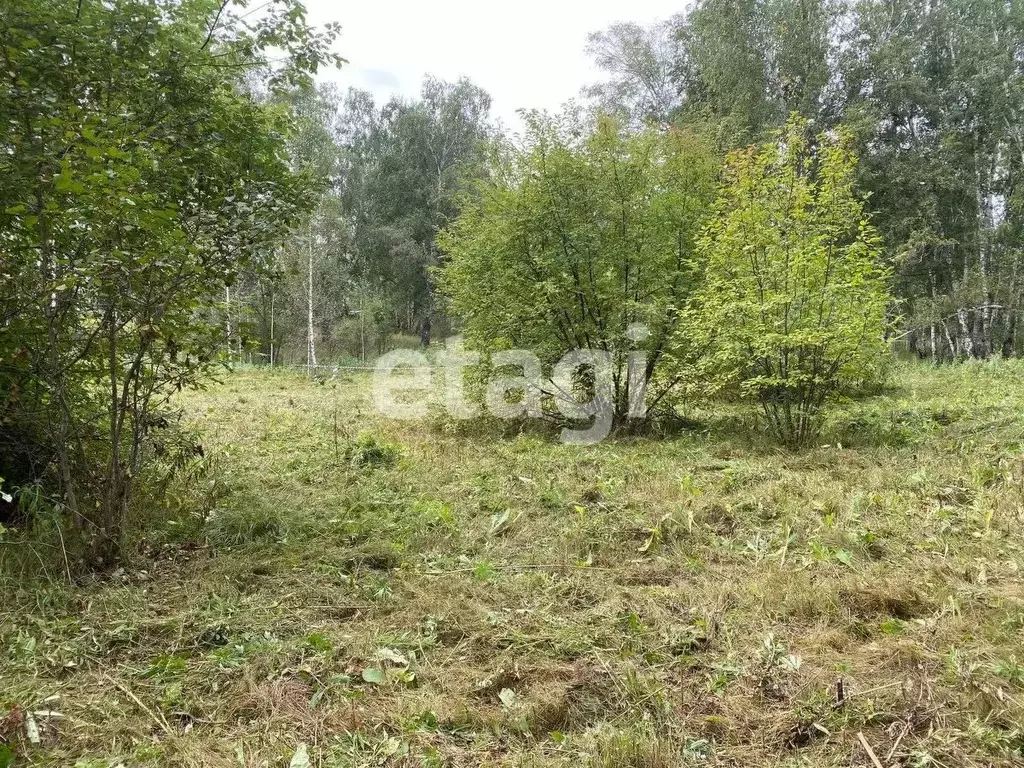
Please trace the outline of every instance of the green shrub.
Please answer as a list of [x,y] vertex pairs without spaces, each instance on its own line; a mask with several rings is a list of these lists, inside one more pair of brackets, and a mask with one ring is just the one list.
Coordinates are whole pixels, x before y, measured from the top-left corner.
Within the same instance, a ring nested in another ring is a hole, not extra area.
[[711,362],[719,378],[738,385],[741,395],[760,403],[772,432],[789,447],[803,444],[819,431],[821,408],[845,387],[863,387],[883,374],[885,315],[890,302],[887,270],[882,266],[880,238],[865,216],[863,203],[853,191],[856,161],[849,137],[842,129],[820,135],[814,144],[807,140],[807,122],[794,117],[785,131],[758,150],[752,147],[729,155],[725,182],[716,205],[716,215],[699,245],[707,270],[696,313],[701,334],[712,350]]
[[[659,367],[666,367],[665,345],[681,324],[681,308],[699,283],[700,271],[695,258],[696,241],[713,197],[717,159],[706,141],[691,132],[648,129],[633,134],[606,116],[591,130],[575,117],[550,118],[533,115],[528,119],[525,146],[503,145],[491,173],[438,241],[448,255],[438,283],[460,321],[467,349],[488,352],[516,349],[530,350],[549,368],[567,352],[579,348],[607,351],[612,354],[614,422],[620,425],[631,412],[630,403],[640,386],[646,391]],[[632,349],[646,352],[646,364],[631,376],[627,374],[627,353]],[[681,381],[672,375],[657,379],[658,391],[648,392],[652,402]]]

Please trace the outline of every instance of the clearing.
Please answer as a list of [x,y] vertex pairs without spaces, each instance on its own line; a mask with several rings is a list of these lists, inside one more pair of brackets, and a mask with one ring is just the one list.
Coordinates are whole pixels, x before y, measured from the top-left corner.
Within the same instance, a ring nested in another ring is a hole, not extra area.
[[213,509],[206,517],[182,513],[145,536],[133,566],[108,580],[68,585],[58,569],[40,577],[38,559],[0,545],[0,736],[15,741],[31,766],[608,766],[872,766],[871,751],[882,766],[1019,766],[1024,745],[1023,364],[1004,362],[948,367],[900,366],[888,391],[838,409],[817,448],[793,455],[774,447],[749,429],[753,414],[730,407],[692,415],[702,428],[656,438],[610,440],[593,447],[564,447],[546,430],[436,419],[417,423],[387,421],[370,411],[364,375],[318,383],[295,373],[241,371],[183,402],[203,434],[209,473],[173,490],[183,510]]

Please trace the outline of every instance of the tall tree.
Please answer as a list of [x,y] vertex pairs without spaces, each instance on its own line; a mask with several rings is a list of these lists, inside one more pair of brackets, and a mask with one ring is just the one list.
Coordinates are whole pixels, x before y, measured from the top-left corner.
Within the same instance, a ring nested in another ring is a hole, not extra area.
[[676,69],[685,94],[684,116],[690,119],[709,119],[720,124],[721,141],[729,148],[760,140],[767,132],[780,127],[793,111],[820,124],[830,117],[829,87],[832,80],[833,36],[837,10],[830,0],[703,0],[690,12],[679,29],[682,53]]
[[583,88],[583,94],[605,112],[617,115],[628,122],[639,124],[645,120],[668,121],[681,104],[680,86],[673,72],[679,56],[679,41],[678,28],[683,21],[676,17],[657,22],[646,28],[634,23],[617,23],[602,31],[589,34],[586,52],[600,69],[607,73],[609,79]]
[[684,53],[678,64],[678,77],[682,80],[685,93],[685,109],[688,118],[709,120],[719,124],[720,139],[726,147],[740,146],[761,136],[764,131],[778,124],[784,115],[774,95],[771,79],[771,59],[768,16],[764,0],[704,0],[690,12],[679,32]]
[[717,126],[720,144],[726,149],[744,145],[779,127],[793,111],[821,124],[835,121],[835,77],[836,35],[840,10],[835,0],[702,0],[689,11],[645,28],[635,24],[617,24],[591,35],[586,49],[597,65],[608,74],[608,79],[583,90],[602,110],[626,116],[635,123],[645,119],[711,122]]
[[389,299],[396,329],[413,333],[434,311],[428,268],[438,264],[441,256],[435,244],[436,232],[458,213],[457,199],[467,180],[481,171],[485,142],[491,131],[489,123],[490,96],[466,79],[451,83],[428,77],[424,82],[419,101],[392,100],[374,115],[365,96],[352,93],[347,101],[348,173],[353,174],[344,194],[348,205],[352,207],[357,265],[363,280]]

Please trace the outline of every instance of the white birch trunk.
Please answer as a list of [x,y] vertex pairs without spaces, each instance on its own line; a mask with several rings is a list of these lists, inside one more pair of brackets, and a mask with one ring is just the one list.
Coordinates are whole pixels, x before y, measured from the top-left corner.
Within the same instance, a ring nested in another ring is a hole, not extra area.
[[270,318],[270,334],[269,357],[270,366],[273,367],[275,363],[275,295],[272,291],[271,295]]
[[974,341],[972,335],[972,330],[968,324],[967,315],[967,309],[962,308],[957,311],[957,317],[960,327],[962,339],[963,349],[969,359],[975,357]]
[[312,239],[308,243],[308,316],[307,328],[308,340],[307,363],[308,368],[312,369],[317,365],[315,344],[314,325],[314,312],[313,308],[314,304],[313,289],[313,252]]
[[225,287],[226,305],[226,327],[227,349],[229,363],[232,359],[232,335],[231,312],[231,300],[230,287]]

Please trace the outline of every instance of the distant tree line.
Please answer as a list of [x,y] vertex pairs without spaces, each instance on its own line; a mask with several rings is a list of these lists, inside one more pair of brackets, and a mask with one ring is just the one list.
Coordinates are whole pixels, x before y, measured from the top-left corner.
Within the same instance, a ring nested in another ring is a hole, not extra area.
[[[899,348],[937,361],[1019,355],[1024,349],[1019,319],[1024,306],[1024,272],[1021,268],[1024,139],[1024,5],[1016,0],[936,0],[926,3],[902,0],[702,0],[687,12],[647,27],[623,22],[591,35],[586,49],[607,77],[583,89],[583,107],[615,116],[631,131],[651,124],[700,130],[721,154],[764,141],[795,113],[807,120],[809,136],[843,125],[859,157],[857,187],[884,242],[895,290],[893,339]],[[449,333],[455,321],[436,297],[429,270],[445,261],[435,237],[458,214],[473,180],[489,173],[487,159],[498,131],[489,118],[490,97],[466,79],[452,84],[428,77],[418,99],[395,99],[378,106],[367,92],[329,88],[295,96],[300,128],[293,151],[331,180],[310,223],[277,255],[275,273],[245,276],[229,308],[235,355],[253,360],[298,363],[371,355],[397,343],[411,344]]]
[[758,142],[795,112],[810,120],[815,133],[841,124],[851,131],[860,161],[857,181],[894,270],[900,343],[915,354],[937,360],[1015,356],[1024,351],[1020,322],[1024,304],[1024,272],[1021,265],[1024,206],[1024,2],[986,0],[701,0],[690,12],[647,28],[622,23],[591,35],[588,50],[608,77],[585,91],[594,103],[636,125],[646,121],[711,127],[724,151]]
[[443,259],[435,241],[439,229],[459,213],[459,197],[471,179],[485,172],[484,160],[494,129],[489,120],[490,96],[466,79],[451,83],[427,76],[417,100],[393,99],[379,107],[368,92],[352,89],[345,93],[330,85],[290,94],[290,105],[296,117],[296,129],[289,142],[295,167],[312,168],[325,183],[311,217],[274,256],[272,270],[251,270],[243,275],[226,315],[235,317],[230,344],[235,359],[305,365],[351,358],[372,359],[395,343],[416,344],[449,331],[447,317],[435,298],[429,270]]

